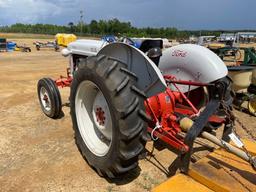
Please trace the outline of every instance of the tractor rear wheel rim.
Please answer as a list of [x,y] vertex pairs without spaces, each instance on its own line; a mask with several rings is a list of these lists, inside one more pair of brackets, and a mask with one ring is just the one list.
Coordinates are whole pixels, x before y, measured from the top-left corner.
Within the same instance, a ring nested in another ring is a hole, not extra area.
[[44,108],[47,112],[51,111],[51,102],[49,98],[49,95],[47,91],[44,87],[41,87],[40,92],[40,96],[41,102]]
[[103,94],[96,84],[90,81],[86,80],[81,82],[77,89],[75,101],[75,108],[77,121],[77,125],[82,138],[84,142],[90,151],[97,156],[103,156],[107,154],[110,148],[112,140],[112,120],[108,104]]

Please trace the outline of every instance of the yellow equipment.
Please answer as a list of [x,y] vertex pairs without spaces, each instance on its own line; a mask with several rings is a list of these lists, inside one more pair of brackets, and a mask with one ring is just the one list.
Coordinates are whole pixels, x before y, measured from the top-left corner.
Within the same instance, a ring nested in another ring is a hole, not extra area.
[[[235,192],[252,191],[256,191],[256,175],[255,171],[250,164],[234,155],[229,153],[222,149],[217,149],[204,158],[192,165],[187,175],[179,173],[169,179],[152,190],[154,192],[188,192],[192,191],[199,192]],[[256,145],[254,142],[247,140],[243,140],[243,142],[250,153],[254,155],[256,154]]]
[[55,35],[56,43],[61,46],[67,47],[68,44],[76,40],[77,39],[76,35],[72,34],[69,34],[59,33]]
[[222,43],[211,43],[206,46],[210,49],[215,49],[224,48],[226,45]]

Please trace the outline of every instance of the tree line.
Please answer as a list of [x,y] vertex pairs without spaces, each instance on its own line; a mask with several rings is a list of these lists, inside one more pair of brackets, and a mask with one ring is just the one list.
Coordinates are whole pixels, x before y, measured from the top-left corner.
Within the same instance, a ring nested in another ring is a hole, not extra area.
[[19,23],[8,26],[0,26],[0,32],[24,33],[45,34],[49,34],[53,35],[57,33],[73,33],[77,35],[84,36],[97,36],[99,37],[108,34],[118,35],[132,37],[157,37],[173,39],[182,39],[187,38],[193,35],[195,36],[206,35],[212,35],[219,36],[223,31],[220,30],[216,31],[205,30],[201,31],[197,30],[179,30],[173,27],[151,28],[153,27],[139,28],[135,27],[129,22],[122,22],[117,19],[113,19],[109,20],[98,20],[100,21],[93,20],[88,24],[82,23],[74,24],[73,22],[69,22],[66,26],[47,24],[25,24]]

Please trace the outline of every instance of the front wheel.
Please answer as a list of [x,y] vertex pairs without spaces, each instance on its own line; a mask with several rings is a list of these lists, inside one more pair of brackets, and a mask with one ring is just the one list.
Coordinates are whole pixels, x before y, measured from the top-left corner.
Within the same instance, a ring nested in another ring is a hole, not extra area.
[[41,108],[45,115],[51,118],[55,119],[59,117],[60,117],[62,106],[61,100],[60,93],[55,83],[52,79],[48,78],[43,78],[38,81],[37,89],[39,101],[41,106]]
[[71,114],[75,135],[76,143],[81,153],[91,166],[96,169],[101,176],[105,176],[113,178],[125,173],[137,167],[138,163],[138,157],[144,148],[145,142],[143,139],[143,134],[146,133],[146,125],[142,117],[144,114],[144,99],[141,95],[141,91],[136,88],[136,75],[128,71],[125,67],[126,65],[117,60],[103,56],[98,56],[85,59],[80,59],[78,69],[75,73],[71,88],[71,94],[70,98],[71,104]]

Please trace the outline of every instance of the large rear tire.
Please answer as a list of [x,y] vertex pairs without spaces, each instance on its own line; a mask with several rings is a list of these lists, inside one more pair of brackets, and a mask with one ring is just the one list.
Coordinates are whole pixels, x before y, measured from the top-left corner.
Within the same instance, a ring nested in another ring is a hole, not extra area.
[[100,175],[113,178],[125,173],[137,167],[138,163],[138,157],[144,149],[145,143],[143,136],[146,132],[146,125],[143,119],[144,113],[144,94],[136,88],[136,82],[137,78],[135,74],[127,70],[125,64],[115,59],[101,55],[96,57],[90,57],[86,59],[79,59],[78,69],[75,73],[71,88],[71,94],[70,98],[71,104],[71,114],[75,135],[76,143],[81,153],[91,166],[95,168]]

